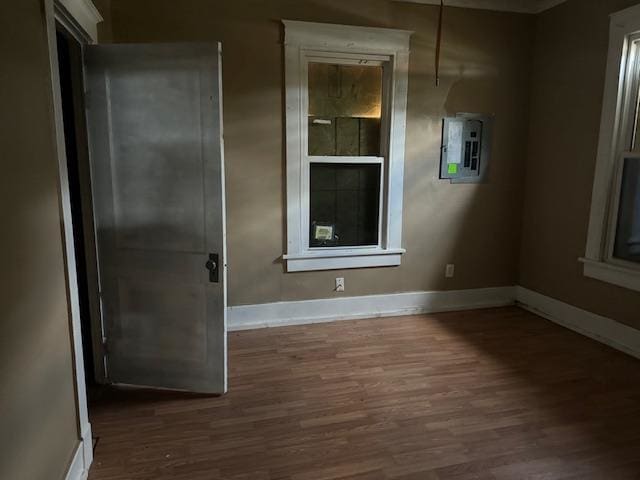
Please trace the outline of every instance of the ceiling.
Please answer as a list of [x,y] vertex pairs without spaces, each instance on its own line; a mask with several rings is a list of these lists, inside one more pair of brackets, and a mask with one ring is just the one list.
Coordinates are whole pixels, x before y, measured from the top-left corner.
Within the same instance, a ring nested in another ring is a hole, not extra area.
[[[536,14],[562,3],[567,0],[444,0],[445,6],[492,10]],[[393,1],[416,3],[432,5],[440,5],[440,0],[395,0]]]

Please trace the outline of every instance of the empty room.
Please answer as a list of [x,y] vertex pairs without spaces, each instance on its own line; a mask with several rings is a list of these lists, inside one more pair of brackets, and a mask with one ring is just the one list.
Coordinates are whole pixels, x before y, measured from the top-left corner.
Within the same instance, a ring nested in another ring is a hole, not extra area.
[[0,480],[640,480],[640,0],[3,0],[0,4],[0,110],[2,279],[0,293]]

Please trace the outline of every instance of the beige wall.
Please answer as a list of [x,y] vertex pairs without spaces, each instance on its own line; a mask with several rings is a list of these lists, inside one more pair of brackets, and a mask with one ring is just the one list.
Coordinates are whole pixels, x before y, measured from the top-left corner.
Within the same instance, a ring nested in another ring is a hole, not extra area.
[[[225,139],[227,178],[229,273],[229,302],[235,305],[333,296],[334,278],[342,275],[346,280],[346,295],[513,285],[516,281],[520,232],[522,180],[528,112],[529,70],[534,17],[530,16],[449,8],[445,16],[442,85],[434,87],[433,69],[437,11],[435,7],[396,3],[385,0],[240,0],[217,2],[206,0],[182,0],[178,9],[174,0],[156,0],[150,10],[147,0],[112,0],[113,40],[122,42],[223,41]],[[282,18],[299,20],[397,28],[415,30],[411,47],[403,245],[407,250],[401,267],[392,268],[285,274],[281,260],[284,242],[284,191],[282,26]],[[437,180],[442,116],[460,111],[487,112],[496,114],[494,156],[489,185],[451,185]],[[445,263],[456,263],[456,278],[446,281],[444,277]]]
[[40,0],[22,0],[18,2],[2,2],[0,9],[0,56],[2,63],[0,75],[0,146],[3,173],[0,177],[0,216],[2,223],[0,242],[2,273],[0,289],[0,478],[15,480],[62,479],[78,442],[78,434],[70,336],[57,186],[57,169],[52,124],[49,65],[43,12]]
[[537,16],[534,68],[532,83],[530,144],[526,176],[526,188],[519,283],[526,287],[585,309],[640,328],[640,294],[583,276],[578,257],[584,256],[597,148],[608,44],[609,14],[635,4],[638,0],[569,0],[568,2]]
[[112,38],[112,34],[111,11],[111,0],[92,0],[92,1],[100,13],[103,18],[103,22],[98,24],[98,30],[99,42],[104,43],[111,42]]

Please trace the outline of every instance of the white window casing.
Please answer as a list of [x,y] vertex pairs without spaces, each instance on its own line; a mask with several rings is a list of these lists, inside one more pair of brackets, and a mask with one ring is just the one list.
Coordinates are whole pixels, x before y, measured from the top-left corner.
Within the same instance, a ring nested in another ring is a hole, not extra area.
[[[410,31],[283,20],[285,28],[285,43],[286,162],[287,250],[283,257],[287,264],[287,272],[390,266],[400,265],[402,255],[405,251],[402,247],[402,224],[405,140],[409,55]],[[308,62],[323,60],[331,63],[383,65],[383,72],[382,141],[380,157],[313,157],[313,162],[360,163],[380,163],[383,167],[381,171],[381,191],[379,241],[377,246],[310,248],[308,239],[309,225],[309,169],[307,120],[308,100]]]
[[622,168],[624,158],[637,157],[638,153],[631,153],[638,106],[638,94],[640,87],[640,5],[612,14],[610,21],[610,34],[604,95],[589,225],[585,257],[580,259],[584,266],[584,275],[593,278],[630,289],[640,291],[640,265],[613,257],[613,252],[618,214],[619,201],[622,182]]
[[98,24],[102,22],[103,18],[91,0],[55,0],[54,5],[56,20],[62,23],[70,32],[79,37],[80,43],[86,43],[93,44],[98,42]]

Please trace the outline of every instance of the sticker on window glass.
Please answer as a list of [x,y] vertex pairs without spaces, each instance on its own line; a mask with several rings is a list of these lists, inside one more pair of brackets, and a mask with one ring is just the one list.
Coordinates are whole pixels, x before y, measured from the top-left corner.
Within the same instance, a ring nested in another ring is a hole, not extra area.
[[314,239],[318,241],[329,241],[333,240],[334,236],[333,232],[334,228],[333,226],[325,225],[314,225]]
[[448,164],[448,174],[457,174],[458,170],[458,165],[454,163],[450,163],[452,164]]

